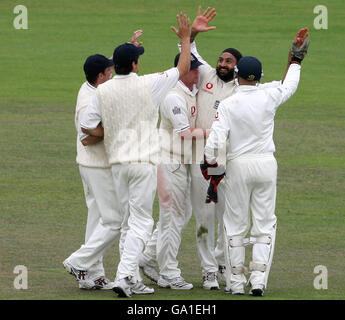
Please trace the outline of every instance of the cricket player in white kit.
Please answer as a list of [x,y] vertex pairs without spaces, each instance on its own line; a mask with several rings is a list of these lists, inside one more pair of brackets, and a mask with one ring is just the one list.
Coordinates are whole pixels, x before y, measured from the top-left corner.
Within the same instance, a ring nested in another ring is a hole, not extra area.
[[[209,187],[208,182],[201,176],[199,165],[192,165],[192,183],[191,196],[193,211],[195,215],[197,223],[197,243],[203,274],[203,287],[206,289],[219,289],[218,280],[218,275],[224,275],[225,269],[225,262],[223,242],[223,221],[224,205],[225,201],[224,196],[224,184],[223,180],[218,187],[218,200],[207,204],[205,202],[206,193]],[[192,27],[191,42],[191,51],[203,65],[200,68],[200,80],[198,85],[199,89],[197,96],[198,115],[196,121],[196,127],[206,129],[210,129],[217,112],[219,102],[235,93],[234,68],[243,55],[236,48],[226,48],[219,56],[216,68],[209,65],[199,54],[194,40],[198,33],[216,29],[213,27],[208,27],[208,23],[214,18],[216,14],[215,9],[207,8],[201,15],[201,8],[199,5],[198,14],[194,21]],[[275,87],[279,85],[281,81],[275,81],[259,85],[263,87]],[[203,150],[196,155],[198,163],[203,162]],[[218,222],[217,231],[217,243],[215,248],[215,218]],[[223,154],[227,152],[224,149]]]
[[[84,70],[88,81],[83,84],[79,92],[77,104],[75,121],[78,132],[77,145],[77,159],[83,183],[85,196],[88,209],[88,217],[86,229],[85,241],[84,245],[63,262],[64,266],[78,281],[80,289],[113,289],[114,283],[105,278],[102,261],[105,250],[113,244],[119,234],[119,230],[113,226],[115,217],[117,216],[117,207],[115,203],[115,193],[113,179],[110,166],[103,142],[103,137],[96,137],[83,133],[80,126],[80,121],[83,114],[95,93],[98,86],[108,80],[109,80],[114,70],[114,64],[113,60],[100,55],[93,55],[88,58],[84,65]],[[148,287],[143,284],[138,269],[135,284],[132,288],[132,292],[136,294],[145,294],[154,293],[153,289]],[[123,250],[123,246],[128,228],[127,217],[123,221],[120,232],[121,236],[119,246],[121,256]],[[133,33],[131,41],[134,45],[138,46],[142,43],[136,41],[142,35],[142,30],[138,30]]]
[[[94,231],[103,225],[107,225],[111,219],[113,208],[112,197],[114,190],[110,168],[106,155],[102,138],[87,136],[81,132],[79,124],[82,115],[99,85],[109,80],[112,74],[114,65],[113,61],[99,54],[95,54],[87,58],[84,64],[84,70],[87,80],[81,87],[78,94],[75,117],[75,124],[78,132],[77,141],[77,154],[76,161],[79,165],[79,169],[83,185],[85,198],[88,210],[85,238],[85,244],[89,240]],[[88,270],[88,278],[86,272],[78,259],[82,257],[81,250],[76,250],[69,258],[64,261],[65,268],[76,276],[80,289],[113,289],[113,283],[106,278],[102,260],[104,255],[101,255],[99,259],[91,260]],[[107,231],[111,230],[105,227]]]
[[[144,273],[163,287],[180,290],[192,289],[193,285],[185,281],[181,275],[181,271],[178,267],[177,255],[181,241],[182,230],[188,222],[192,213],[190,199],[190,183],[191,177],[190,168],[193,161],[193,139],[205,139],[206,131],[195,128],[195,120],[197,115],[196,96],[197,90],[196,85],[199,79],[198,67],[202,64],[191,54],[191,65],[190,70],[167,95],[160,107],[161,117],[160,128],[162,159],[158,169],[158,190],[160,210],[159,221],[155,230],[140,260],[140,265]],[[159,273],[153,269],[157,260],[159,268]],[[176,66],[179,60],[180,54],[175,57],[174,65]],[[152,272],[147,272],[151,262],[155,263],[151,266]]]
[[[204,179],[200,172],[199,163],[203,161],[203,150],[198,149],[197,164],[192,164],[192,179],[191,196],[193,212],[196,218],[197,246],[200,259],[203,276],[203,289],[219,289],[218,278],[218,272],[223,272],[225,264],[223,249],[223,234],[222,217],[224,210],[224,200],[221,183],[218,190],[218,202],[205,204],[205,201],[208,184]],[[200,80],[198,85],[199,89],[197,96],[198,115],[196,121],[196,127],[206,129],[210,129],[220,101],[232,94],[234,89],[233,70],[238,61],[242,56],[240,52],[233,48],[226,49],[222,52],[217,64],[217,69],[210,66],[199,54],[194,40],[198,32],[202,32],[214,29],[216,27],[207,27],[208,23],[213,19],[216,14],[214,9],[208,8],[201,15],[201,7],[199,7],[197,16],[192,24],[191,51],[203,64],[200,68]],[[215,249],[215,217],[218,222],[218,228],[217,245]]]
[[[219,104],[218,115],[215,119],[205,149],[205,156],[208,164],[215,164],[217,157],[217,150],[226,143],[228,147],[225,182],[225,202],[224,225],[226,236],[226,248],[229,270],[229,274],[226,291],[236,294],[244,294],[244,287],[246,282],[245,271],[245,245],[249,243],[253,244],[252,259],[250,263],[251,275],[249,279],[252,295],[262,296],[266,287],[274,250],[277,219],[275,215],[277,164],[274,156],[275,146],[273,141],[274,117],[278,107],[292,96],[296,91],[299,81],[301,68],[300,63],[303,59],[309,44],[309,40],[306,28],[300,30],[294,39],[291,53],[292,57],[288,71],[282,84],[275,88],[261,88],[257,84],[262,74],[262,69],[260,61],[252,57],[243,57],[237,65],[237,76],[239,85],[234,95],[224,100]],[[250,220],[252,225],[250,232],[250,240],[245,239],[250,227]]]
[[[159,159],[159,138],[157,130],[158,114],[158,107],[169,90],[175,86],[180,77],[184,76],[189,71],[190,63],[190,31],[189,20],[182,12],[177,17],[179,29],[173,28],[174,32],[180,37],[182,44],[182,50],[178,65],[162,73],[151,74],[142,76],[137,76],[140,55],[144,53],[144,48],[127,43],[119,46],[115,49],[113,58],[117,75],[111,80],[98,87],[96,94],[83,115],[81,123],[84,132],[96,136],[104,136],[104,146],[109,157],[116,194],[115,201],[117,206],[118,228],[120,228],[122,220],[129,211],[128,224],[129,228],[117,272],[114,290],[119,296],[128,297],[132,295],[133,278],[136,274],[139,256],[143,250],[147,241],[151,235],[153,225],[152,210],[157,184],[157,166]],[[104,131],[99,129],[99,123],[103,125]]]

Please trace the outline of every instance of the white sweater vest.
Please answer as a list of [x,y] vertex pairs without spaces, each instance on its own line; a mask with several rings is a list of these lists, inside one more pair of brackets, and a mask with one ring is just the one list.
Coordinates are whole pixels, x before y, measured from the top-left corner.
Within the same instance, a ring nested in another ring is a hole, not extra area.
[[106,82],[98,87],[97,94],[100,107],[102,123],[104,128],[104,143],[106,151],[109,157],[109,164],[115,164],[146,163],[157,164],[159,155],[159,139],[157,127],[158,117],[158,108],[153,105],[152,98],[152,75],[137,76],[136,74],[131,74],[126,77],[116,77]]
[[[77,139],[77,153],[76,162],[81,165],[88,167],[93,167],[106,168],[110,167],[107,156],[105,151],[104,142],[102,141],[94,145],[87,146],[83,146],[80,140],[79,133]],[[90,101],[92,96],[95,94],[96,90],[90,86],[86,81],[81,87],[79,91],[77,100],[75,118],[75,124],[78,132],[79,122]]]
[[[188,140],[186,139],[182,140],[179,134],[174,132],[174,128],[170,120],[165,117],[163,113],[161,113],[160,131],[161,143],[161,148],[163,155],[163,163],[167,158],[175,162],[187,164],[191,164],[193,159],[192,156],[192,140]],[[190,128],[195,128],[195,121],[197,113],[196,104],[196,97],[188,94],[178,85],[171,90],[170,90],[168,94],[173,93],[177,94],[183,98],[186,102],[188,121],[190,125]]]

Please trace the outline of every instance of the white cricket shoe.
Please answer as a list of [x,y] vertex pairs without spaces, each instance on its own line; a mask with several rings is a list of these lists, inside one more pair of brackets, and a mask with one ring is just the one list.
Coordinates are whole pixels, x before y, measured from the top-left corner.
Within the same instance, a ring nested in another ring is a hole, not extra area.
[[105,276],[101,276],[95,280],[94,279],[95,289],[108,290],[112,290],[114,288],[115,284],[115,283],[111,281],[107,278]]
[[134,284],[130,285],[132,293],[135,294],[143,295],[144,294],[152,294],[154,293],[154,289],[145,285],[142,281],[138,281]]
[[159,274],[156,268],[142,261],[139,262],[139,267],[142,271],[145,276],[156,283],[157,283],[159,278]]
[[256,284],[258,285],[253,285],[249,293],[251,294],[249,295],[256,296],[263,296],[264,294],[264,285]]
[[203,289],[210,290],[219,290],[219,284],[217,278],[217,272],[208,272],[203,275]]
[[243,285],[240,285],[236,286],[232,286],[231,288],[225,287],[224,290],[225,293],[235,295],[244,295],[245,291],[244,292],[244,287]]
[[63,263],[64,268],[72,275],[73,275],[78,282],[81,283],[84,289],[93,289],[94,287],[94,281],[91,280],[87,271],[88,270],[83,270],[75,268],[70,262],[66,259]]
[[160,276],[157,283],[159,287],[168,288],[179,290],[189,290],[193,288],[193,284],[189,283],[187,283],[182,277],[172,278],[174,279],[169,279],[163,276]]
[[118,297],[131,297],[133,293],[132,293],[130,279],[127,277],[119,280],[115,281],[115,285],[112,290],[118,294]]

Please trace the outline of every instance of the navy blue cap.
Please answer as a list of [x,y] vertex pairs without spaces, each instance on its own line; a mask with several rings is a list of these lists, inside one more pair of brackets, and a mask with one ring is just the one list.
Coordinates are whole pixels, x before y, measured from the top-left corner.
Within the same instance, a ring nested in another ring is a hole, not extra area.
[[131,43],[125,43],[115,48],[113,56],[113,59],[115,66],[127,66],[137,59],[136,58],[144,53],[144,47],[140,46],[136,46]]
[[[191,53],[191,61],[190,70],[191,70],[195,69],[201,65],[203,64],[196,58],[194,54]],[[178,63],[180,55],[180,53],[176,55],[174,62],[174,66],[176,67]]]
[[237,64],[237,72],[238,76],[246,80],[251,81],[258,81],[261,79],[262,73],[262,67],[261,63],[257,58],[249,56],[244,56],[246,57],[241,58]]
[[86,77],[92,77],[90,78],[97,76],[99,73],[103,73],[106,68],[114,65],[113,60],[99,54],[95,54],[88,57],[85,62],[83,67]]

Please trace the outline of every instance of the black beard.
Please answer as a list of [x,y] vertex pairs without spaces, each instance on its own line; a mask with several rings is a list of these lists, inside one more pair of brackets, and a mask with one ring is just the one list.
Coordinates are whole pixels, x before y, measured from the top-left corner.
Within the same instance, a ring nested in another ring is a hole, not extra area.
[[219,78],[225,82],[228,82],[234,79],[234,69],[222,68],[221,69],[225,69],[229,71],[228,72],[227,74],[222,74],[220,73],[220,69],[221,68],[217,67],[216,70],[217,75]]

